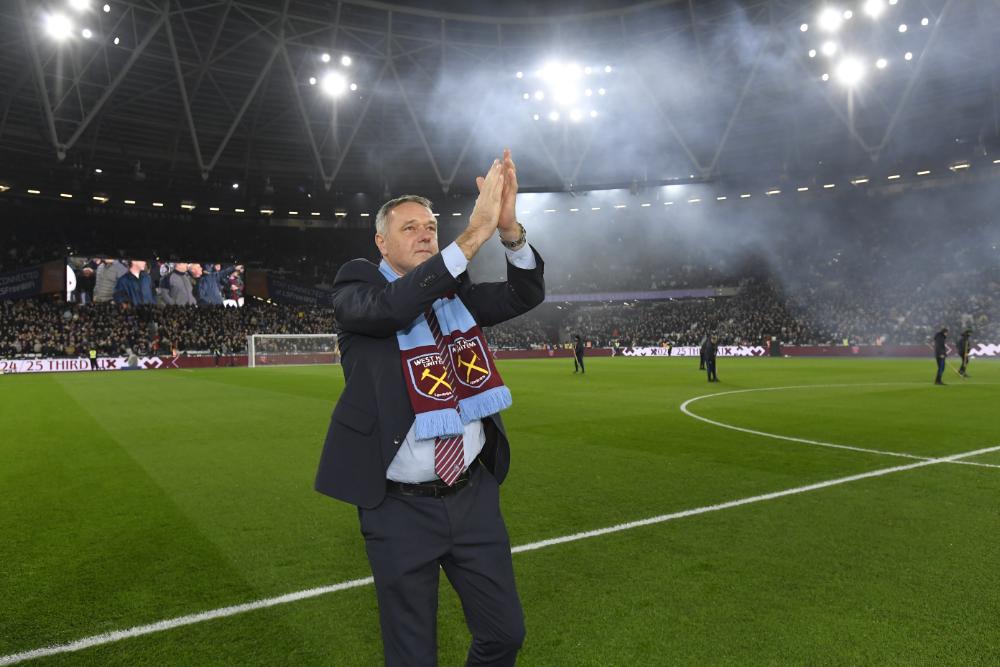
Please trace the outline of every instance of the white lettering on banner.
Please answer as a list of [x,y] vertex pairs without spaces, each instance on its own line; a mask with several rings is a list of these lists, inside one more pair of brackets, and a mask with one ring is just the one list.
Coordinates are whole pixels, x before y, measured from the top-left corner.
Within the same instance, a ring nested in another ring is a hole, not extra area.
[[[678,346],[673,348],[657,347],[643,347],[621,348],[621,356],[660,357],[674,356],[679,357],[700,357],[700,347],[694,346]],[[718,351],[718,356],[725,357],[758,357],[766,355],[766,349],[762,346],[719,346]]]
[[[91,364],[89,358],[69,358],[53,359],[0,359],[0,373],[10,374],[15,373],[72,372],[91,371]],[[179,368],[176,359],[164,359],[160,357],[140,357],[137,369],[157,369],[165,367]],[[98,370],[122,370],[128,368],[127,357],[98,357]]]

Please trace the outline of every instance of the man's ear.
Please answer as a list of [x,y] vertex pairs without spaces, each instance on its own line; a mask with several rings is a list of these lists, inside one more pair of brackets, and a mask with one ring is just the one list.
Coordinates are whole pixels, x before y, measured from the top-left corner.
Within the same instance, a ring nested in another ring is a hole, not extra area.
[[375,241],[376,245],[380,252],[384,256],[385,254],[385,243],[386,245],[385,237],[382,235],[377,233],[375,236]]

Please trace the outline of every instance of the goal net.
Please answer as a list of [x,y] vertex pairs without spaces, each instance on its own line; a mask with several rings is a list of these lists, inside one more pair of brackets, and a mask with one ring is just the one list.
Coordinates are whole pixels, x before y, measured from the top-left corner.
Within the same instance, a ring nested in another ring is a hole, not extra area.
[[252,368],[262,366],[304,365],[313,364],[335,364],[340,362],[340,356],[336,334],[255,334],[248,337],[248,366]]

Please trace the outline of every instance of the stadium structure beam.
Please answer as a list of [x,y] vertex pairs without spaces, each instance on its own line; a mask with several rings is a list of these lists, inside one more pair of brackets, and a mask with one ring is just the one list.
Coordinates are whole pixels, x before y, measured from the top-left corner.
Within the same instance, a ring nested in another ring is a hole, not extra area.
[[174,67],[181,99],[182,106],[189,129],[195,159],[203,180],[207,180],[209,173],[204,161],[200,146],[195,122],[193,116],[180,61],[177,50],[171,22],[168,17],[165,24],[167,39]]
[[447,194],[449,185],[442,176],[441,172],[422,127],[410,101],[409,95],[400,78],[391,57],[388,62],[394,78],[399,89],[405,106],[416,129],[418,137],[430,162],[435,175],[442,190]]
[[768,29],[767,36],[763,41],[756,55],[754,62],[745,82],[737,102],[730,116],[717,148],[710,163],[707,168],[709,174],[715,173],[721,156],[728,142],[728,138],[741,111],[746,98],[754,82],[765,52],[770,44],[775,28],[772,23]]
[[72,148],[93,121],[100,113],[103,107],[117,89],[138,59],[145,51],[158,31],[162,27],[168,16],[169,0],[164,0],[162,11],[132,53],[114,79],[77,127],[75,131],[67,141],[64,147],[65,151]]
[[[346,158],[364,121],[367,117],[372,103],[377,95],[373,94],[368,95],[365,103],[348,139],[341,150],[334,168],[330,175],[325,180],[325,185],[328,191],[342,169]],[[372,91],[376,91],[384,79],[392,61],[387,57],[375,81],[372,85]]]
[[42,109],[46,127],[53,148],[56,152],[57,157],[61,162],[66,156],[66,148],[60,143],[54,117],[41,60],[38,52],[37,45],[29,16],[29,11],[26,0],[19,0],[24,29],[24,33],[26,38],[37,90],[37,95]]
[[[107,63],[107,40],[102,40],[100,49],[96,50],[89,60],[80,69],[72,79],[70,86],[53,108],[53,112],[56,113],[75,90],[79,98],[79,86],[81,85],[83,74],[87,72],[92,64],[99,56],[103,55]],[[111,34],[116,34],[123,23],[133,10],[130,7],[127,11],[122,13],[111,30]],[[112,80],[109,69],[107,78],[109,83]]]
[[946,0],[934,24],[925,46],[919,57],[915,70],[909,81],[881,140],[875,149],[877,155],[884,151],[891,141],[896,128],[903,113],[908,106],[917,83],[921,80],[930,49],[934,44],[947,15],[955,0]]

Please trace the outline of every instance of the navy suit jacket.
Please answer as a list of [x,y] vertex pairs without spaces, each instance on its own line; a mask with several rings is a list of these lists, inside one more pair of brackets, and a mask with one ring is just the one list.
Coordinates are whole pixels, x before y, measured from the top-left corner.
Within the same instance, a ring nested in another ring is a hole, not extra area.
[[[439,253],[390,284],[374,263],[360,258],[343,264],[335,279],[333,300],[345,387],[335,407],[322,452],[314,488],[321,493],[367,509],[380,505],[386,493],[386,472],[413,423],[414,415],[406,388],[396,331],[406,327],[437,299],[455,292],[481,327],[494,325],[525,313],[544,300],[543,261],[535,251],[536,269],[522,270],[508,262],[506,282],[471,284],[467,272],[456,278],[451,275]],[[500,415],[493,415],[483,420],[486,442],[480,457],[500,483],[506,477],[510,459],[509,445]]]

